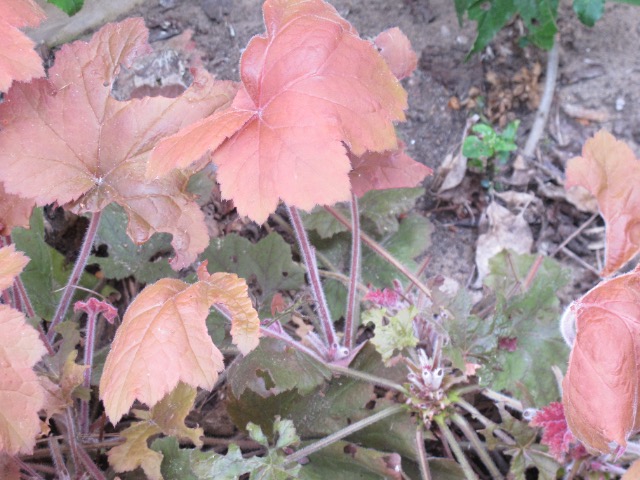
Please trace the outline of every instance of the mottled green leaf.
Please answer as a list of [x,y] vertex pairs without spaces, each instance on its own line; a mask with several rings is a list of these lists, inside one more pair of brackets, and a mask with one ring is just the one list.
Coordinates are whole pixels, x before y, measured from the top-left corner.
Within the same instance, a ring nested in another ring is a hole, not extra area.
[[107,257],[93,255],[88,259],[88,264],[98,264],[106,278],[120,280],[127,277],[132,276],[141,283],[152,283],[162,278],[174,278],[178,275],[169,265],[168,258],[172,256],[171,235],[164,233],[156,233],[148,241],[141,245],[136,245],[126,233],[128,220],[125,211],[118,205],[114,203],[104,208],[94,246],[97,249],[103,246],[107,249]]
[[568,282],[568,274],[555,260],[545,257],[540,264],[533,281],[528,289],[522,292],[520,287],[536,259],[536,255],[519,255],[506,251],[497,255],[490,261],[491,273],[485,280],[485,284],[495,291],[498,300],[493,322],[504,326],[500,336],[517,338],[517,347],[515,351],[498,350],[498,355],[483,370],[482,381],[497,390],[505,389],[516,393],[519,384],[524,385],[538,407],[557,399],[559,393],[557,389],[555,377],[551,371],[551,365],[566,366],[568,350],[560,334],[557,324],[561,314],[557,292]]
[[221,480],[237,480],[241,475],[251,472],[261,466],[261,459],[257,457],[244,458],[241,451],[237,445],[231,444],[226,455],[221,455],[211,452],[202,452],[194,451],[191,456],[191,469],[198,480],[208,480],[212,479]]
[[[422,254],[429,248],[431,235],[433,231],[433,225],[425,218],[416,214],[410,214],[400,223],[398,231],[380,242],[383,247],[401,263],[415,274],[419,266],[415,259]],[[362,260],[362,283],[370,284],[380,288],[391,286],[394,279],[399,279],[405,286],[408,281],[398,270],[364,245]]]
[[232,392],[235,397],[240,397],[247,388],[264,397],[275,395],[288,390],[296,389],[303,394],[308,393],[332,376],[330,371],[317,361],[280,341],[270,338],[263,338],[258,346],[240,362],[236,363],[229,368],[228,377]]
[[605,0],[573,0],[573,9],[582,23],[590,27],[594,26],[595,22],[601,18],[604,12]]
[[191,455],[194,449],[180,449],[178,441],[174,436],[169,437],[160,438],[153,441],[150,448],[155,451],[161,453],[163,457],[161,465],[161,470],[164,480],[198,480],[198,477],[192,472],[191,463]]
[[415,347],[418,341],[414,333],[413,320],[419,312],[415,306],[411,306],[400,311],[394,316],[387,315],[386,309],[374,309],[364,312],[362,316],[362,323],[366,325],[367,323],[372,322],[375,326],[374,337],[370,340],[382,357],[384,362],[389,361],[396,350],[401,351],[406,348]]
[[[12,239],[18,250],[22,251],[31,259],[23,271],[21,277],[31,301],[37,315],[46,320],[51,320],[53,316],[63,289],[74,265],[68,263],[62,254],[47,244],[44,240],[44,218],[41,208],[35,208],[30,219],[30,229],[14,228],[12,232]],[[96,286],[97,280],[94,276],[84,273],[81,278],[80,285],[90,289]],[[74,296],[74,300],[86,297],[86,292],[77,290]]]
[[259,312],[270,315],[269,309],[272,297],[278,291],[294,289],[299,289],[304,283],[304,269],[292,260],[291,249],[281,236],[275,233],[271,233],[254,245],[246,239],[234,234],[221,238],[213,239],[200,258],[208,261],[208,269],[211,273],[218,272],[235,273],[246,280],[259,305]]
[[47,0],[47,2],[54,5],[66,13],[67,15],[72,16],[79,12],[83,5],[85,0]]

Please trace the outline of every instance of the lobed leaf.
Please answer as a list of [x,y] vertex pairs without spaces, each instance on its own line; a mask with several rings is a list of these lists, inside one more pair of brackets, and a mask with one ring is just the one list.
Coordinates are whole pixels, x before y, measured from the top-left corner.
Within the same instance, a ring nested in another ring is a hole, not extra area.
[[586,142],[583,148],[582,157],[571,158],[567,164],[565,189],[569,189],[575,186],[583,186],[596,197],[599,209],[606,223],[605,264],[601,274],[607,276],[613,274],[640,251],[640,216],[636,213],[640,207],[640,191],[636,188],[640,178],[640,162],[626,144],[602,129]]
[[150,437],[162,434],[188,439],[199,448],[203,445],[200,438],[204,433],[202,428],[190,428],[185,425],[185,420],[193,406],[197,391],[180,382],[174,389],[148,412],[140,411],[136,412],[141,421],[135,423],[121,432],[126,442],[109,450],[108,455],[110,464],[116,472],[126,472],[142,467],[147,477],[153,480],[159,480],[163,478],[161,472],[162,454],[149,448],[148,441]]
[[[335,9],[321,0],[294,2],[283,0],[267,0],[263,7],[267,33],[252,39],[242,55],[241,64],[242,87],[235,97],[232,106],[160,143],[153,153],[148,172],[149,176],[165,174],[173,168],[187,166],[209,150],[213,151],[213,160],[218,166],[218,178],[223,196],[234,200],[239,212],[262,223],[276,207],[279,199],[306,210],[317,204],[332,204],[349,198],[351,161],[349,152],[358,158],[367,152],[394,152],[398,147],[393,122],[403,120],[407,102],[406,93],[372,43],[360,39],[354,28],[337,14]],[[395,186],[413,186],[422,178],[412,178],[412,184]]]
[[163,279],[145,288],[130,305],[117,332],[105,364],[100,384],[100,395],[109,418],[114,424],[125,414],[136,399],[150,406],[154,406],[181,381],[193,387],[213,388],[219,372],[224,368],[223,357],[208,335],[205,321],[212,305],[220,303],[230,312],[232,319],[232,335],[241,352],[246,353],[257,345],[259,333],[259,320],[247,294],[247,284],[235,275],[223,273],[208,275],[203,267],[199,271],[200,281],[190,285],[175,279]]
[[0,248],[0,291],[4,290],[13,284],[14,280],[22,271],[24,267],[28,264],[29,260],[22,252],[15,250],[15,245],[11,245]]
[[35,204],[34,200],[7,193],[2,183],[0,183],[0,235],[10,235],[14,227],[28,227],[31,214]]
[[640,429],[640,420],[637,409],[640,381],[638,370],[640,363],[640,321],[640,272],[637,268],[633,272],[602,282],[570,306],[576,321],[576,338],[570,355],[567,373],[563,381],[563,403],[568,425],[574,435],[588,447],[601,452],[610,452],[617,447],[625,448],[628,437]]
[[25,27],[35,27],[45,18],[45,14],[33,0],[3,0],[0,4],[0,30],[3,36],[0,51],[0,92],[6,92],[14,81],[27,81],[34,77],[44,76],[44,71],[41,58],[34,50],[35,43],[18,29]]
[[5,305],[0,305],[0,363],[0,451],[11,455],[32,453],[36,438],[40,431],[40,420],[37,413],[44,405],[44,391],[32,368],[46,352],[46,350],[35,329],[28,325],[23,314]]
[[126,210],[129,221],[127,233],[137,243],[143,243],[155,232],[171,232],[176,255],[171,264],[176,270],[189,265],[206,246],[208,238],[202,212],[186,191],[188,174],[175,171],[161,179],[145,179],[147,157],[158,140],[226,105],[234,95],[236,86],[230,82],[218,82],[202,69],[194,70],[194,84],[177,98],[157,97],[119,101],[111,96],[111,88],[121,65],[130,66],[134,58],[150,51],[147,41],[148,33],[142,19],[129,19],[120,23],[106,25],[87,43],[79,41],[64,46],[57,54],[55,64],[49,71],[49,78],[15,85],[0,106],[0,122],[6,126],[0,133],[0,177],[9,193],[35,198],[38,205],[56,202],[79,214],[99,211],[114,201]]
[[416,54],[412,49],[410,41],[399,28],[395,27],[380,33],[374,40],[374,44],[378,49],[394,75],[399,79],[405,78],[411,75],[417,66],[418,59]]

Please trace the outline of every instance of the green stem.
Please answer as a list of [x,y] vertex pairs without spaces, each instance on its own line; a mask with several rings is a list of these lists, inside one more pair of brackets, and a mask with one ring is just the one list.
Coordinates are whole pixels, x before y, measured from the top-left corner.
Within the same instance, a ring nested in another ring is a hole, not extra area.
[[516,444],[516,443],[510,436],[500,429],[500,426],[480,413],[475,407],[463,399],[460,398],[456,400],[456,404],[465,410],[486,427],[494,428],[493,434],[498,437],[506,444],[512,446]]
[[500,480],[504,478],[493,461],[479,438],[466,420],[462,416],[455,412],[450,418],[468,439],[483,463],[489,471],[492,479]]
[[457,440],[446,423],[443,417],[437,415],[434,419],[440,430],[454,454],[460,465],[464,473],[467,480],[478,480],[477,476],[473,470],[462,450]]
[[[365,233],[361,232],[361,240],[378,255],[385,260],[416,285],[416,287],[420,290],[429,298],[431,298],[431,294],[430,289],[385,249],[379,244]],[[351,230],[351,222],[344,217],[341,213],[329,206],[323,207],[340,222]]]
[[382,387],[391,389],[408,396],[407,390],[401,385],[386,379],[368,373],[331,363],[328,363],[326,366],[335,373],[351,377],[357,379]]
[[308,456],[366,427],[393,415],[394,415],[406,409],[403,405],[393,405],[377,413],[352,424],[316,442],[310,444],[285,458],[284,464],[287,464],[299,461]]

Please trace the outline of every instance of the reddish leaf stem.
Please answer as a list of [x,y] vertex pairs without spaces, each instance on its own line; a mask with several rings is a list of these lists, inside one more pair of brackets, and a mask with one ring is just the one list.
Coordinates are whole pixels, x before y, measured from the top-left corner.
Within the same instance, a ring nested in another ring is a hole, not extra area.
[[47,336],[49,341],[53,341],[56,335],[55,327],[63,321],[70,304],[77,285],[83,272],[92,249],[94,240],[98,229],[102,212],[98,211],[93,213],[88,227],[77,259],[71,274],[65,287],[53,319],[49,328]]
[[64,461],[57,438],[55,437],[49,437],[48,442],[49,448],[53,462],[56,472],[57,477],[62,479],[71,478],[65,464]]
[[[315,252],[309,241],[301,218],[298,211],[295,207],[287,205],[289,215],[308,274],[309,281],[311,286],[320,322],[320,327],[327,344],[329,351],[335,354],[337,351],[338,343],[333,323],[331,320],[320,278],[316,261]],[[331,357],[329,361],[334,360]]]
[[107,478],[96,465],[88,454],[83,448],[79,448],[78,453],[79,459],[84,467],[91,477],[97,480],[107,480]]
[[44,477],[43,477],[34,470],[30,465],[26,463],[17,456],[13,456],[12,459],[20,468],[21,469],[25,471],[30,475],[32,479],[37,480],[44,480]]
[[[86,368],[84,374],[83,387],[91,390],[91,384],[92,364],[95,347],[95,330],[98,314],[98,312],[90,312],[87,317],[85,342],[84,351],[84,357],[83,362]],[[88,434],[90,425],[89,412],[89,401],[82,398],[80,406],[80,434]]]
[[358,286],[360,274],[361,244],[360,233],[361,235],[358,203],[358,199],[356,195],[352,193],[351,208],[351,227],[352,233],[351,256],[351,261],[345,321],[345,329],[343,341],[344,346],[350,351],[354,348],[357,319],[359,308],[357,285]]
[[282,334],[274,330],[269,328],[261,327],[260,329],[262,336],[274,338],[284,342],[286,344],[311,357],[315,360],[321,363],[326,364],[326,360],[320,358],[316,352],[303,345],[292,338],[286,334]]
[[[360,233],[361,240],[377,254],[385,260],[416,285],[416,287],[424,293],[429,298],[431,298],[431,293],[428,287],[423,283],[412,273],[380,245],[374,240],[363,232]],[[344,217],[341,213],[329,206],[323,207],[340,222],[348,228],[351,229],[351,222]]]
[[65,438],[69,445],[69,449],[73,463],[77,472],[80,468],[80,463],[78,451],[80,450],[77,440],[76,427],[73,409],[69,406],[65,411],[65,424],[67,429]]

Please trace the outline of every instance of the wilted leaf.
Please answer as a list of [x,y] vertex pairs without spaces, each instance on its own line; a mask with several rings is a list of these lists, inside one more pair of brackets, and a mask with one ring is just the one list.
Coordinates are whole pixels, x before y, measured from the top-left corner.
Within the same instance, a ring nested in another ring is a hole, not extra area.
[[162,278],[173,277],[177,275],[170,266],[166,257],[173,251],[168,234],[154,234],[148,241],[141,245],[136,245],[127,235],[126,229],[127,221],[127,215],[118,205],[112,204],[104,209],[94,245],[98,248],[103,245],[107,248],[107,256],[99,256],[93,255],[88,259],[89,264],[98,264],[106,278],[119,280],[133,275],[137,281],[144,283],[152,283]]
[[589,448],[603,452],[610,452],[618,446],[625,448],[628,437],[640,429],[640,420],[636,411],[640,381],[637,367],[640,363],[640,350],[637,345],[640,338],[640,271],[636,271],[602,282],[569,307],[576,318],[577,335],[570,355],[568,370],[563,382],[563,403],[568,424],[573,434]]
[[45,18],[45,14],[33,0],[3,0],[0,4],[0,30],[4,33],[0,50],[0,93],[8,90],[14,80],[19,81],[27,81],[34,77],[44,76],[44,71],[41,58],[33,49],[35,44],[23,33],[19,29],[27,26],[35,27]]
[[100,384],[100,395],[109,419],[115,424],[136,399],[150,406],[154,405],[181,381],[191,386],[212,389],[220,371],[224,368],[222,355],[208,335],[205,322],[210,308],[213,304],[222,304],[232,315],[232,335],[241,352],[246,353],[258,343],[259,329],[259,319],[249,300],[245,282],[233,274],[219,273],[209,276],[202,267],[199,271],[200,281],[190,285],[176,279],[164,279],[145,288],[130,305],[117,332],[105,365]]
[[171,265],[177,269],[188,266],[206,246],[208,238],[203,214],[186,190],[188,175],[177,170],[162,179],[145,179],[146,159],[158,140],[226,105],[237,89],[231,82],[218,82],[202,69],[194,71],[194,84],[178,98],[150,97],[121,102],[110,96],[112,85],[121,65],[129,66],[135,57],[149,51],[143,19],[129,19],[120,23],[106,25],[87,43],[79,41],[64,46],[57,54],[55,64],[49,71],[49,79],[35,80],[29,84],[15,84],[0,106],[0,120],[4,127],[0,132],[0,177],[9,193],[33,197],[38,205],[56,202],[78,213],[100,211],[112,202],[120,203],[129,217],[128,234],[137,243],[144,243],[155,232],[171,232],[176,253]]
[[403,110],[407,108],[406,93],[372,44],[359,38],[354,28],[337,14],[335,9],[321,0],[290,2],[268,0],[263,7],[267,33],[251,40],[241,58],[241,76],[243,87],[238,93],[230,109],[219,113],[164,141],[155,150],[149,172],[151,176],[170,171],[173,167],[190,165],[208,150],[214,151],[213,160],[218,166],[218,178],[224,198],[232,198],[240,213],[262,223],[275,209],[279,199],[306,210],[317,204],[330,204],[348,199],[350,191],[349,176],[351,164],[347,151],[358,157],[367,151],[382,152],[395,150],[398,146],[393,121],[404,120]]
[[34,328],[28,325],[23,314],[5,305],[0,305],[0,363],[0,451],[11,455],[32,453],[37,435],[40,431],[40,420],[37,414],[44,404],[44,392],[32,368],[47,351]]
[[416,68],[418,59],[412,48],[409,40],[399,28],[395,27],[381,33],[374,39],[374,43],[389,66],[394,75],[399,79],[405,78],[411,75]]
[[14,280],[22,271],[29,261],[29,258],[27,257],[21,252],[15,250],[15,245],[11,245],[0,248],[0,291],[4,290],[13,284]]
[[603,130],[585,142],[581,157],[572,158],[567,164],[565,188],[569,189],[574,186],[579,185],[587,189],[597,198],[600,211],[606,223],[606,236],[605,265],[601,274],[607,277],[615,272],[640,251],[640,216],[636,213],[640,207],[640,191],[636,187],[640,179],[640,163],[631,150],[624,142],[616,140],[614,136]]
[[200,438],[204,433],[201,428],[192,429],[186,426],[184,422],[192,407],[196,394],[196,390],[180,382],[174,389],[148,412],[136,411],[137,416],[141,419],[119,433],[126,439],[125,443],[112,448],[108,452],[109,462],[116,472],[126,472],[142,467],[147,477],[153,480],[162,479],[161,466],[163,455],[149,448],[148,441],[152,436],[160,434],[188,439],[198,447],[202,445]]

